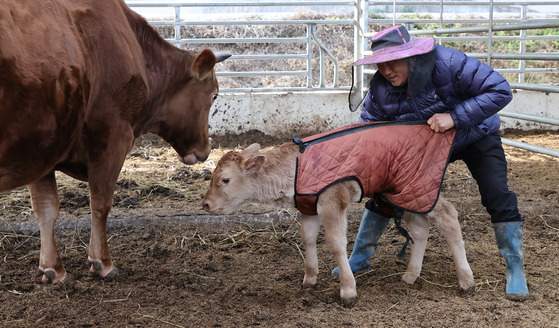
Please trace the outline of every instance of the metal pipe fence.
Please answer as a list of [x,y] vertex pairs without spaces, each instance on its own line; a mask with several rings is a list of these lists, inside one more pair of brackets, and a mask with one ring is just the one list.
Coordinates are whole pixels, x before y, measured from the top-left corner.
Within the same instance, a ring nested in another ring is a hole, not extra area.
[[[462,1],[384,1],[354,0],[348,1],[305,1],[203,2],[197,3],[183,2],[126,2],[132,9],[145,8],[171,8],[175,11],[172,20],[149,20],[155,27],[171,27],[175,35],[166,39],[179,46],[200,45],[209,45],[217,47],[242,43],[264,46],[268,44],[292,45],[299,44],[305,48],[303,53],[261,53],[251,54],[235,53],[230,59],[240,61],[295,61],[304,62],[299,69],[287,70],[270,70],[237,69],[217,74],[226,77],[250,77],[259,78],[267,76],[300,76],[304,78],[304,83],[282,86],[257,85],[250,88],[224,85],[224,92],[324,90],[347,90],[351,85],[349,78],[340,83],[340,54],[335,54],[319,37],[317,31],[327,25],[348,26],[354,29],[354,61],[368,54],[368,40],[375,32],[369,32],[369,26],[396,24],[405,24],[413,35],[432,35],[442,44],[450,42],[483,42],[487,48],[486,52],[466,53],[470,56],[491,62],[495,60],[519,62],[516,68],[495,66],[496,70],[509,76],[517,74],[515,88],[537,90],[536,83],[525,84],[525,74],[558,74],[559,70],[554,64],[547,67],[526,67],[526,61],[559,61],[559,52],[535,53],[526,51],[526,42],[557,42],[559,48],[559,35],[527,35],[526,31],[559,28],[559,18],[532,17],[528,9],[540,6],[559,6],[559,0],[530,2],[526,1],[470,1],[466,3]],[[233,19],[204,20],[204,16],[181,18],[192,8],[246,8],[263,7],[282,8],[287,6],[297,8],[314,7],[343,8],[354,12],[352,18],[291,19],[263,18],[255,15],[250,20],[245,16]],[[188,26],[244,26],[280,26],[303,26],[304,33],[295,37],[254,37],[226,38],[217,36],[207,37],[187,37],[180,31]],[[469,14],[452,15],[444,9],[462,6],[480,8],[472,18]],[[495,50],[493,44],[499,42],[516,42],[517,53],[503,53]],[[361,81],[374,72],[358,67],[357,72],[357,86],[366,85]],[[545,84],[545,92],[559,92],[559,87]],[[498,13],[497,8],[518,9],[515,13]],[[318,60],[313,60],[313,47],[318,50]],[[428,13],[415,13],[412,8],[418,8]],[[333,67],[327,71],[324,66],[328,63]],[[503,35],[498,32],[510,32],[515,35]],[[247,68],[258,66],[247,64]]]
[[[228,61],[267,61],[274,60],[284,62],[290,60],[299,62],[289,66],[297,66],[301,69],[282,70],[277,67],[271,67],[267,70],[254,70],[255,65],[245,65],[246,69],[238,69],[217,73],[218,76],[234,78],[290,77],[301,77],[305,80],[301,83],[281,87],[261,85],[250,87],[229,86],[226,80],[221,92],[261,92],[325,90],[349,90],[349,85],[341,85],[338,78],[340,69],[338,59],[318,37],[317,28],[324,25],[349,26],[354,27],[356,22],[352,19],[275,19],[263,19],[257,16],[247,19],[210,20],[182,19],[181,15],[190,8],[205,7],[283,7],[287,6],[300,8],[307,7],[346,7],[352,11],[355,5],[354,1],[296,1],[282,2],[278,1],[260,2],[242,2],[184,3],[138,3],[130,1],[126,3],[133,9],[142,8],[161,8],[170,7],[174,9],[174,16],[172,21],[166,20],[149,20],[150,24],[156,27],[173,27],[175,36],[166,38],[168,41],[182,47],[195,44],[202,45],[210,45],[214,48],[229,44],[254,44],[264,48],[269,44],[282,44],[294,48],[297,43],[304,47],[303,52],[297,53],[269,53],[245,54],[234,52]],[[181,32],[181,27],[190,26],[281,26],[300,26],[305,32],[295,37],[260,37],[222,38],[218,37],[204,38],[184,37]],[[318,64],[314,63],[313,48],[318,50]],[[328,62],[333,66],[329,77],[325,68]]]
[[[553,34],[534,33],[559,28],[559,16],[550,17],[542,14],[536,15],[529,9],[540,6],[559,6],[559,0],[547,1],[467,1],[387,1],[349,0],[345,1],[317,1],[209,2],[194,3],[186,2],[153,3],[127,1],[131,9],[148,8],[171,8],[174,14],[168,18],[148,19],[155,28],[172,30],[173,34],[165,36],[168,41],[184,48],[194,45],[207,45],[215,49],[242,44],[255,46],[249,48],[255,50],[244,52],[231,51],[233,55],[228,62],[249,62],[218,73],[222,92],[282,92],[305,91],[347,91],[355,84],[352,96],[359,100],[363,97],[369,76],[376,71],[359,66],[354,68],[354,78],[346,71],[353,61],[370,54],[368,39],[375,34],[368,29],[378,30],[391,25],[404,24],[413,36],[430,35],[436,38],[439,44],[453,46],[455,42],[479,43],[478,52],[467,52],[468,55],[485,61],[506,77],[514,89],[559,93],[559,87],[553,83],[526,83],[527,75],[542,76],[559,73],[556,63],[559,58],[559,33]],[[254,15],[250,18],[246,15],[224,19],[220,16],[211,17],[186,15],[190,9],[225,7],[241,8],[254,7],[282,8],[286,6],[297,8],[314,7],[343,8],[353,13],[353,17],[333,17],[317,15],[311,18],[302,15],[298,18],[283,18]],[[189,36],[185,29],[193,26],[204,27],[211,29],[231,27],[271,27],[280,26],[298,27],[298,32],[288,36],[268,35],[225,37],[218,31],[208,36]],[[324,41],[338,36],[326,33],[320,38],[319,33],[332,26],[340,28],[348,27],[353,30],[353,54],[345,49],[347,53],[337,53]],[[462,6],[481,8],[474,14],[454,14],[447,9]],[[531,45],[537,42],[551,43],[551,52],[535,53]],[[289,69],[283,68],[285,62],[298,62]],[[266,69],[262,69],[256,62],[270,62]],[[254,79],[269,79],[256,85],[250,85]],[[345,67],[345,81],[340,83],[340,76]],[[557,151],[544,150],[546,154],[557,156]],[[243,85],[238,80],[252,80]],[[522,117],[527,120],[538,119],[533,117]],[[299,52],[283,49],[302,49]],[[556,119],[552,120],[550,124],[557,124]],[[502,12],[501,8],[507,8],[508,12]],[[504,138],[505,145],[511,143]],[[507,43],[503,50],[502,43]]]

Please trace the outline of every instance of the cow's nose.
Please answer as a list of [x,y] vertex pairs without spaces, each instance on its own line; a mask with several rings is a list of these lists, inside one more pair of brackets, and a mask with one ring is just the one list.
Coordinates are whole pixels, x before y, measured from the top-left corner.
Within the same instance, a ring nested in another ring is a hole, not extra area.
[[204,210],[208,212],[209,212],[209,204],[207,202],[203,202],[202,206],[203,210]]

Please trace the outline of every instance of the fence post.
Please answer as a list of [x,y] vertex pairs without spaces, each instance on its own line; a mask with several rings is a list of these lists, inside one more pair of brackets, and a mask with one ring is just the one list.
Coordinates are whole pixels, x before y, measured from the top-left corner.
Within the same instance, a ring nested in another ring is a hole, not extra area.
[[[519,52],[520,54],[524,54],[526,50],[526,42],[524,38],[526,37],[526,30],[522,29],[520,32],[520,38]],[[521,19],[523,22],[527,22],[527,6],[522,4],[521,9]],[[524,83],[525,79],[525,73],[521,72],[518,77],[518,83]],[[519,61],[519,69],[524,71],[525,67],[525,60],[521,59]]]
[[311,28],[312,30],[312,24],[306,24],[307,42],[307,84],[307,88],[312,88],[312,33]]
[[492,44],[493,24],[493,13],[494,11],[493,0],[490,0],[489,15],[488,19],[489,21],[487,47],[488,45],[487,52],[487,65],[491,66],[492,52]]
[[[366,43],[364,40],[364,35],[367,29],[368,14],[365,9],[366,8],[365,4],[367,0],[355,0],[354,17],[354,62],[364,57],[364,50]],[[363,72],[363,66],[352,66],[352,72],[353,76],[352,81],[353,85],[352,86],[353,90],[350,96],[351,100],[350,103],[352,107],[351,110],[356,110],[364,96],[363,91],[363,81],[364,77]]]
[[[175,40],[180,41],[182,37],[180,31],[180,25],[175,25]],[[176,6],[175,8],[174,6],[175,14],[175,22],[180,22],[181,18],[180,17],[180,9],[182,9],[178,6]],[[178,47],[180,47],[180,42],[176,42],[175,45]]]

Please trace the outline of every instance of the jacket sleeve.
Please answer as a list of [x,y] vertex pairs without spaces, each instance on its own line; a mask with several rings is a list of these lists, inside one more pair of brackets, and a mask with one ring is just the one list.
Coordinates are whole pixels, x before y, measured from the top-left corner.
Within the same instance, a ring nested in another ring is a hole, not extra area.
[[455,123],[457,129],[466,129],[480,124],[486,119],[495,114],[509,103],[512,98],[512,94],[509,83],[502,76],[487,65],[474,58],[467,57],[464,53],[458,51],[454,51],[449,62],[451,75],[451,80],[458,96],[460,100],[456,104],[455,108],[450,113]]

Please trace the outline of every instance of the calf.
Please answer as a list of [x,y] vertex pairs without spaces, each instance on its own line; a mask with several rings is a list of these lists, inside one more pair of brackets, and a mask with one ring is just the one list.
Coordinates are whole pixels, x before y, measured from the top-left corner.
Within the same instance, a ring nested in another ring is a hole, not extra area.
[[[212,213],[228,212],[250,203],[257,203],[273,205],[279,208],[294,208],[296,170],[297,160],[300,150],[298,144],[286,143],[275,149],[260,153],[260,144],[252,144],[241,152],[229,152],[220,159],[214,172],[202,205],[205,210]],[[305,271],[303,286],[311,286],[316,284],[318,272],[318,263],[316,241],[320,225],[323,224],[326,244],[336,260],[340,270],[340,295],[343,306],[352,306],[357,300],[356,283],[348,262],[346,247],[347,209],[350,202],[360,201],[362,196],[362,188],[356,180],[346,179],[328,186],[318,197],[316,207],[317,215],[309,215],[301,212],[301,236],[305,249]],[[411,247],[411,257],[407,271],[401,279],[412,285],[420,274],[430,224],[434,224],[441,232],[450,246],[455,262],[460,288],[470,292],[475,286],[472,272],[467,261],[456,209],[447,201],[441,198],[432,212],[425,215],[406,213],[403,220],[409,224],[410,234],[414,241]]]

